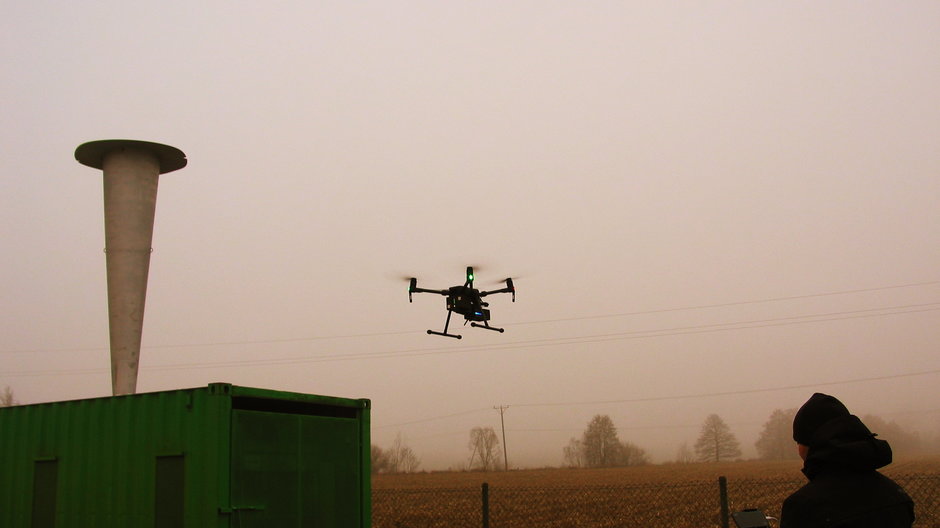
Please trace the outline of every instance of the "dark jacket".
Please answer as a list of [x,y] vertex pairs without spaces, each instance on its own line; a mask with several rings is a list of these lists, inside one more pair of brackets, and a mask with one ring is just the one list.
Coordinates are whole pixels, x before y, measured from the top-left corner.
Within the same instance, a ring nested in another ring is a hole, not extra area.
[[875,470],[892,462],[892,452],[888,443],[875,437],[856,416],[851,415],[834,419],[820,427],[814,435],[802,470],[810,482],[784,500],[780,528],[896,528],[909,528],[914,522],[914,502],[898,484]]

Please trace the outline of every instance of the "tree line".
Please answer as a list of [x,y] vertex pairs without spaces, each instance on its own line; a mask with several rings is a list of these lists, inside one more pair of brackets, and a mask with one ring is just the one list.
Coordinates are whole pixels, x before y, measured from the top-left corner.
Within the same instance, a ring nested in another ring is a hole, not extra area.
[[[564,465],[568,467],[586,467],[590,468],[603,467],[634,466],[649,464],[649,458],[645,450],[630,442],[621,440],[618,436],[616,427],[609,415],[595,415],[587,425],[580,438],[571,438],[563,450]],[[681,445],[678,458],[683,462],[702,461],[719,461],[740,458],[741,454],[739,443],[724,421],[716,413],[708,416],[702,426],[701,433],[694,446],[694,457],[686,444]]]
[[[580,438],[571,438],[562,451],[564,464],[568,467],[609,467],[643,465],[649,462],[646,452],[641,448],[618,437],[616,428],[608,415],[596,415],[589,422]],[[739,441],[724,420],[717,414],[710,414],[701,425],[699,436],[690,449],[687,442],[680,445],[675,460],[680,463],[703,462],[719,462],[739,460],[742,454]],[[797,409],[775,409],[764,424],[755,445],[760,460],[778,460],[795,459],[799,457],[792,435],[792,423]],[[913,454],[936,451],[940,448],[940,439],[907,431],[897,424],[873,415],[867,415],[860,418],[871,430],[890,442],[895,453]]]
[[[867,414],[860,417],[862,421],[871,431],[889,442],[895,454],[913,455],[931,452],[937,452],[940,447],[940,438],[936,435],[924,435],[915,431],[909,431],[893,421],[888,421],[876,415]],[[792,438],[792,424],[797,408],[783,410],[778,409],[773,412],[765,423],[755,446],[758,452],[759,458],[769,460],[798,458],[794,442]]]
[[[649,456],[643,448],[619,438],[616,427],[609,415],[595,415],[588,423],[580,437],[572,437],[562,451],[564,466],[589,468],[635,466],[650,464]],[[679,446],[675,460],[680,463],[732,461],[742,459],[741,445],[732,430],[718,414],[709,414],[702,423],[698,437],[691,447],[686,441]],[[766,420],[755,444],[759,460],[782,460],[799,458],[792,436],[792,422],[797,410],[793,409],[775,409]],[[895,422],[889,422],[877,416],[867,415],[861,418],[871,430],[890,442],[895,453],[916,454],[931,451],[936,452],[940,446],[940,439],[905,430]],[[475,427],[470,430],[467,446],[469,458],[463,468],[473,471],[490,471],[504,468],[500,440],[492,427]],[[383,449],[376,445],[372,446],[372,473],[405,473],[417,471],[421,463],[411,448],[404,444],[399,434],[391,448]]]
[[618,436],[617,430],[609,415],[596,415],[591,419],[580,438],[571,438],[568,444],[563,450],[564,464],[569,467],[609,467],[645,465],[650,462],[647,453],[641,448],[627,441],[621,440]]
[[[417,471],[420,466],[420,461],[412,449],[403,442],[400,433],[391,447],[384,449],[374,444],[371,447],[371,470],[373,474],[382,473],[409,473]],[[470,457],[466,467],[471,470],[488,471],[499,469],[502,465],[500,461],[500,443],[493,427],[473,427],[470,432],[467,446],[470,453]]]
[[402,439],[399,433],[391,447],[384,449],[377,445],[371,444],[371,471],[373,474],[382,473],[408,473],[415,472],[420,466],[420,460],[414,452],[411,447],[407,446]]

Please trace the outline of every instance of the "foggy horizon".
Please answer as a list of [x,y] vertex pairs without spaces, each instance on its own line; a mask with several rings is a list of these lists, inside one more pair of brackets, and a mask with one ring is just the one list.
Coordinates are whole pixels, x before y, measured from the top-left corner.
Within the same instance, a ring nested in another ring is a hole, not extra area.
[[[858,416],[874,415],[931,438],[940,436],[940,103],[940,4],[924,0],[905,3],[625,2],[404,2],[248,4],[108,1],[82,6],[42,1],[10,5],[0,33],[4,105],[0,189],[3,251],[0,382],[25,404],[111,395],[101,172],[75,162],[75,147],[91,140],[123,138],[166,143],[187,153],[188,166],[160,177],[137,391],[144,392],[200,387],[212,382],[372,400],[372,443],[388,448],[399,434],[428,470],[456,468],[469,459],[468,434],[474,426],[500,428],[498,406],[505,406],[506,442],[511,467],[561,466],[563,448],[597,413],[611,416],[620,438],[644,449],[655,463],[673,460],[681,443],[693,444],[707,415],[719,414],[751,459],[760,429],[774,410],[797,408],[814,392],[833,394]],[[513,276],[517,295],[487,296],[497,333],[469,327],[456,314],[449,324],[460,340],[426,334],[444,329],[444,297],[417,293],[409,304],[407,276],[434,290],[463,284],[465,267],[476,266],[476,286],[491,289]]]

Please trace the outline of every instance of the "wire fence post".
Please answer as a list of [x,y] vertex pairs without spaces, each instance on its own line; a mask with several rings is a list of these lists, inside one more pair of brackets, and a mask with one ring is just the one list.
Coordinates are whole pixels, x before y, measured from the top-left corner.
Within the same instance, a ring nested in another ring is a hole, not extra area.
[[482,485],[482,528],[489,528],[489,488],[488,483],[484,482]]
[[718,480],[719,484],[720,506],[720,520],[722,528],[729,528],[729,509],[727,487],[727,478],[724,476],[720,476]]

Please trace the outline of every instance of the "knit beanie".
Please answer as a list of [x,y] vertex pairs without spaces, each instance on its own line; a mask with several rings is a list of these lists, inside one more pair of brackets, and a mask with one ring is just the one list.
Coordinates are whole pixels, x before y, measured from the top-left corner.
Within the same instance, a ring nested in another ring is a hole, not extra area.
[[793,439],[800,444],[810,446],[814,434],[820,426],[835,418],[849,416],[850,412],[839,400],[832,396],[816,392],[796,413],[793,423]]

